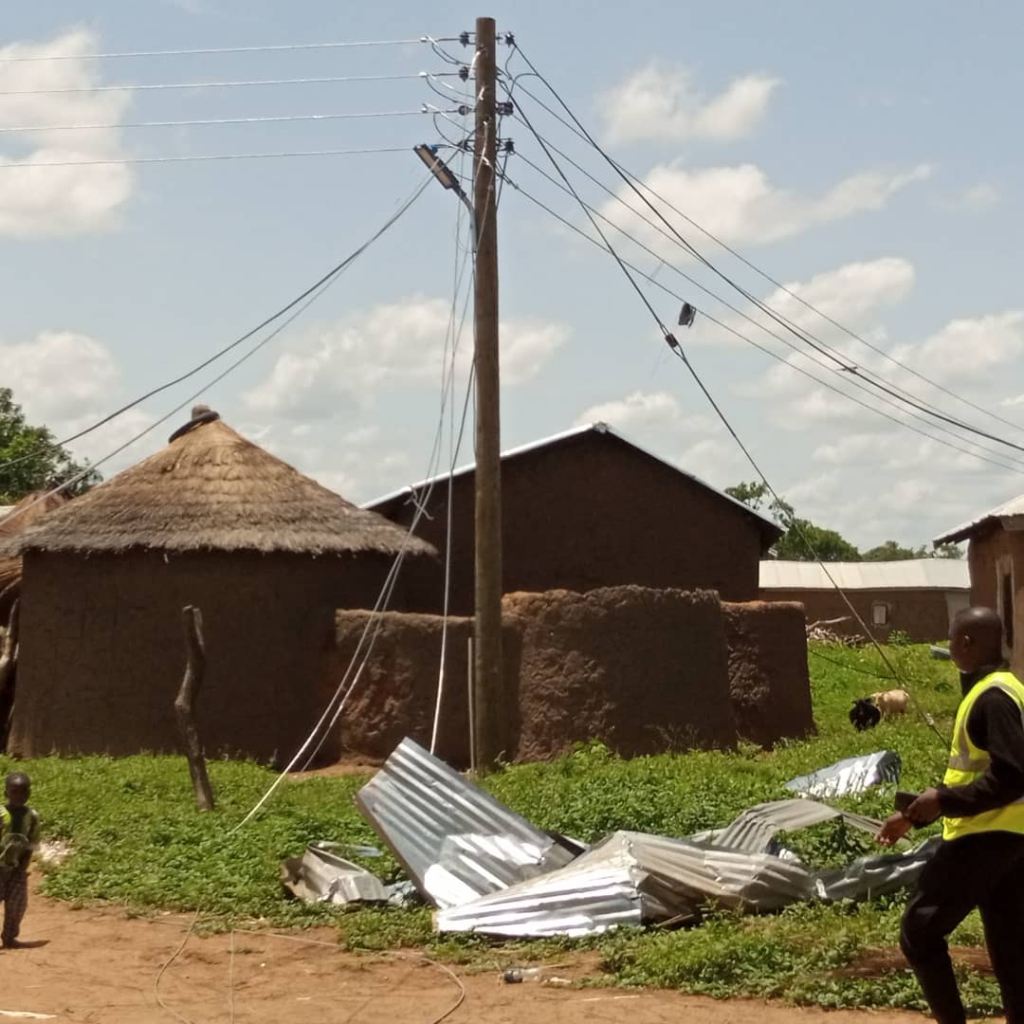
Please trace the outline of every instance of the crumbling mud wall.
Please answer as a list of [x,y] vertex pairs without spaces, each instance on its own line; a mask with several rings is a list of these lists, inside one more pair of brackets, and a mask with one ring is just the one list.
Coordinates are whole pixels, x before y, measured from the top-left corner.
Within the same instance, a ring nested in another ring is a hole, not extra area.
[[[441,657],[443,621],[441,616],[389,612],[379,616],[367,634],[367,641],[377,632],[371,654],[317,761],[351,760],[372,763],[383,762],[405,736],[430,749]],[[471,632],[472,619],[449,617],[445,650],[445,675],[437,755],[449,763],[463,768],[469,763],[467,679],[467,641]],[[327,658],[321,691],[321,706],[325,708],[348,669],[371,616],[370,611],[346,611],[336,613],[334,647]]]
[[621,755],[630,756],[697,747],[731,747],[736,738],[729,698],[724,623],[718,594],[623,586],[578,593],[564,591],[507,594],[503,601],[504,621],[517,646],[505,652],[507,668],[514,668],[517,684],[513,743],[517,761],[532,761],[558,756],[574,743],[597,739]]
[[798,603],[749,602],[722,604],[728,660],[729,691],[736,729],[740,738],[769,748],[783,738],[798,738],[814,730],[808,668],[804,608]]

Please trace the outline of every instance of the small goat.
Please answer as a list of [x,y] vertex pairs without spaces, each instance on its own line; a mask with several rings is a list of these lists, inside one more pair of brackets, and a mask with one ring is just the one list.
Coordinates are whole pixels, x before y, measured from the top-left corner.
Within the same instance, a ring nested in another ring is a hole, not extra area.
[[859,698],[854,701],[849,716],[850,722],[858,732],[873,728],[878,725],[881,719],[881,711],[873,702],[871,698]]
[[869,698],[884,716],[903,714],[907,712],[909,700],[909,694],[902,688],[888,691],[875,693]]

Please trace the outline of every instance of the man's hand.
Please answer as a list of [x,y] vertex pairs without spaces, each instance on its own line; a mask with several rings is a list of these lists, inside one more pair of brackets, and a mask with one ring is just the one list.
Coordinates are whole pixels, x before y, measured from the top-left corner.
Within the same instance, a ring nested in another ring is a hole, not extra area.
[[928,788],[905,810],[905,816],[916,826],[929,825],[942,816],[939,791],[934,788]]
[[901,812],[896,812],[885,821],[876,838],[881,845],[890,847],[906,836],[913,826],[913,822]]

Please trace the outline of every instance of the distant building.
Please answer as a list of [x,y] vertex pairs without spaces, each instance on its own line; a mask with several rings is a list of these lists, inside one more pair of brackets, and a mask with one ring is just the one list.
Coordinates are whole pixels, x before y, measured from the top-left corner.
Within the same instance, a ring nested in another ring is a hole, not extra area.
[[803,604],[808,623],[840,619],[848,620],[830,628],[843,635],[863,634],[863,628],[856,620],[837,588],[841,589],[876,640],[885,641],[892,632],[904,633],[914,642],[934,642],[947,638],[950,619],[970,602],[970,580],[966,561],[935,558],[885,562],[826,563],[825,568],[815,562],[764,560],[760,566],[761,598],[766,601],[795,601]]
[[[22,756],[44,756],[52,752],[125,754],[179,750],[173,707],[185,663],[181,608],[192,604],[202,611],[208,669],[196,711],[206,751],[280,762],[293,756],[321,713],[321,686],[338,608],[372,608],[397,552],[404,547],[412,563],[434,552],[379,515],[361,510],[240,436],[211,412],[200,406],[164,449],[20,531],[13,553],[22,556],[20,655],[9,748]],[[391,607],[404,607],[399,593]]]
[[[758,563],[782,532],[775,523],[680,468],[626,439],[606,424],[596,423],[505,452],[502,457],[503,593],[563,589],[585,592],[604,587],[634,584],[642,587],[715,590],[726,601],[753,601],[758,595]],[[420,504],[428,511],[417,532],[441,553],[441,562],[416,579],[415,601],[424,612],[442,611],[448,518],[449,478],[447,474],[370,502],[366,507],[406,527]],[[451,483],[452,533],[450,611],[457,615],[472,615],[474,599],[474,466],[457,469]]]
[[1020,593],[1024,585],[1024,494],[955,528],[935,539],[935,544],[968,542],[968,557],[971,603],[996,609],[1002,617],[1006,630],[1006,655],[1016,673],[1021,674],[1024,669],[1024,596]]

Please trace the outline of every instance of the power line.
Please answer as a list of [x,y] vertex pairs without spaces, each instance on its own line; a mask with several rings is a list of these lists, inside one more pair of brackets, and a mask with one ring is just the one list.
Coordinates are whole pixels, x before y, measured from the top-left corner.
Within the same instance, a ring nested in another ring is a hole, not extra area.
[[[373,112],[343,113],[321,113],[290,115],[274,115],[228,118],[164,121],[97,123],[31,126],[0,126],[0,134],[62,131],[197,127],[248,124],[321,121],[419,116],[431,113],[424,104],[420,109]],[[459,113],[455,111],[438,111],[438,113]]]
[[282,151],[171,156],[111,158],[57,161],[20,161],[4,162],[0,157],[0,171],[28,168],[88,166],[136,165],[273,159],[348,156],[353,155],[409,153],[409,145],[390,147],[373,147],[333,150]]
[[[758,329],[764,332],[799,355],[809,360],[822,368],[847,379],[859,390],[877,397],[867,383],[855,376],[846,376],[841,370],[814,359],[794,344],[774,331],[768,326],[758,321],[673,264],[666,260],[650,247],[639,240],[628,231],[588,204],[584,204],[578,196],[573,196],[593,214],[659,261],[660,264],[667,267],[695,287]],[[902,413],[937,430],[942,433],[957,440],[967,440],[940,424],[933,423],[923,415],[897,407],[895,403],[886,398],[884,403],[893,408],[899,408]],[[521,150],[516,154],[520,159],[557,188],[571,195],[570,191],[534,163]],[[976,442],[972,442],[980,450],[1000,458],[1012,459],[1015,464],[1024,468],[1024,464],[1012,456],[985,446]],[[702,310],[703,315],[727,329],[727,325],[721,324]],[[658,230],[658,226],[640,216],[642,220]],[[1006,469],[1003,463],[995,462],[993,464]],[[865,405],[865,407],[880,413],[875,407]],[[905,426],[903,420],[893,420]],[[555,152],[559,152],[557,147],[551,146]],[[848,394],[836,389],[838,394]],[[680,296],[680,301],[687,301]],[[743,335],[738,335],[748,341]]]
[[[519,75],[513,81],[513,86],[517,86],[555,118],[594,148],[669,229],[687,251],[788,331],[842,366],[844,371],[860,377],[894,398],[931,416],[998,443],[1024,452],[1024,446],[992,434],[950,416],[933,406],[923,405],[906,390],[886,383],[878,375],[847,364],[847,360],[833,349],[800,328],[723,273],[694,248],[639,190],[636,183],[764,277],[822,316],[896,365],[953,398],[1017,430],[1024,429],[931,380],[825,315],[787,289],[730,248],[609,156],[586,129],[546,78],[540,73],[525,54],[515,47],[532,70],[533,76],[539,78],[567,112],[577,127],[566,121],[526,88],[518,83]],[[640,213],[615,194],[610,193],[638,217]]]
[[457,72],[422,72],[384,75],[338,76],[188,82],[158,83],[130,83],[39,89],[13,90],[0,90],[0,96],[19,96],[85,94],[112,92],[132,92],[170,90],[201,90],[293,85],[336,84],[359,82],[372,82],[395,81],[456,76]]
[[408,39],[281,44],[210,48],[76,54],[76,53],[0,57],[0,63],[16,63],[71,60],[90,60],[226,54],[241,53],[300,51],[307,50],[357,48],[393,46],[450,41],[457,42],[457,38],[446,37],[437,40],[426,35]]
[[[28,460],[42,453],[64,447],[86,436],[151,398],[190,379],[251,338],[266,327],[298,307],[297,315],[316,297],[395,224],[421,195],[432,176],[428,175],[421,184],[387,221],[366,241],[285,306],[239,337],[187,371],[134,399],[82,430],[59,441],[40,446],[30,453],[0,464],[1,470]],[[93,469],[148,433],[152,426],[100,461],[92,465],[78,477],[64,484],[51,493],[56,493],[85,476]],[[271,334],[271,339],[293,320],[293,316]],[[228,368],[228,373],[240,364],[240,360]],[[214,379],[208,387],[223,379],[223,375]],[[254,348],[242,361],[254,353]],[[269,338],[261,342],[260,348]],[[184,406],[178,406],[172,413]]]

